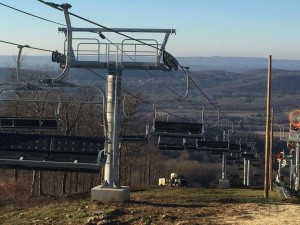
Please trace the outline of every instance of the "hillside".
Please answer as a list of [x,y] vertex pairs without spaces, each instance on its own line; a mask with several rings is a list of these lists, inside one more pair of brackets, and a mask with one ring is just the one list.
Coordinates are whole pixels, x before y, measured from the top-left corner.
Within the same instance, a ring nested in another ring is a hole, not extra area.
[[[206,98],[209,97],[214,104],[219,106],[222,113],[237,125],[241,120],[243,124],[249,131],[264,131],[265,127],[266,92],[267,74],[267,69],[258,69],[242,72],[231,72],[224,70],[213,70],[191,71],[190,76],[197,85],[196,87],[190,80],[189,89],[189,95],[185,101],[193,101],[197,106],[197,102],[205,106],[206,119],[215,116],[215,111]],[[174,100],[178,98],[169,88],[181,95],[185,93],[186,77],[181,71],[165,72],[149,71],[151,72],[139,71],[124,71],[122,78],[123,79],[122,88],[132,93],[141,92],[145,99],[151,103],[158,99],[170,100]],[[275,124],[280,125],[288,124],[287,116],[289,112],[300,106],[300,99],[297,92],[300,85],[300,71],[294,70],[285,70],[273,69],[272,80],[272,106],[275,112]],[[72,69],[67,77],[68,82],[88,85],[92,83],[105,89],[105,85],[106,71],[94,70],[95,74],[83,69]],[[164,109],[169,110],[178,115],[189,117],[195,117],[196,112],[200,107],[191,106],[194,110],[187,111],[167,108],[170,106],[161,105]],[[9,73],[9,68],[0,68],[0,76],[4,81]],[[143,111],[149,114],[152,114],[152,104],[143,106]],[[49,77],[59,74],[59,71],[45,70]],[[279,144],[283,144],[279,140],[275,140]],[[205,97],[200,91],[203,91],[206,95]],[[151,123],[151,118],[149,117],[149,123]],[[274,128],[279,130],[279,126]]]
[[[223,133],[222,126],[214,127],[217,120],[217,112],[210,103],[220,106],[221,116],[225,117],[234,122],[233,133],[230,137],[230,141],[247,140],[256,140],[257,151],[263,155],[265,143],[264,133],[265,127],[266,89],[267,69],[261,69],[242,72],[231,72],[224,70],[190,71],[192,80],[189,86],[189,96],[183,101],[177,102],[178,96],[168,88],[170,88],[182,96],[185,92],[185,75],[180,71],[173,71],[172,73],[151,71],[151,74],[139,71],[124,71],[122,88],[133,94],[138,94],[148,102],[139,106],[139,112],[129,122],[129,134],[144,134],[146,124],[153,125],[153,102],[158,99],[167,101],[159,102],[159,117],[165,120],[168,115],[161,110],[165,110],[177,116],[188,118],[194,121],[201,121],[201,112],[203,104],[205,117],[204,122],[212,125],[206,134],[207,138],[221,137]],[[157,144],[157,137],[150,136],[149,144],[131,144],[130,148],[124,147],[122,154],[122,171],[125,175],[122,182],[137,187],[156,183],[159,177],[167,177],[171,171],[175,171],[186,176],[193,186],[209,187],[215,185],[221,174],[221,161],[218,155],[213,155],[208,152],[171,151],[167,152],[159,151]],[[272,106],[275,112],[275,132],[279,131],[280,126],[287,125],[289,112],[299,107],[300,99],[297,94],[299,83],[299,71],[279,70],[274,69],[272,80]],[[86,70],[76,70],[72,69],[67,78],[69,82],[80,84],[92,84],[105,89],[105,72],[95,70],[96,74]],[[274,152],[286,148],[286,143],[279,140],[279,135],[276,135],[273,142]],[[234,162],[230,161],[228,165],[228,173],[233,174],[241,174]],[[51,188],[44,183],[45,193],[55,192],[55,195],[61,193],[60,189]],[[55,182],[60,182],[60,175],[56,174],[50,181]],[[51,77],[59,71],[42,71]],[[38,74],[34,70],[22,70],[22,73]],[[8,69],[2,69],[3,76],[7,75]],[[261,173],[261,171],[255,169],[255,173]],[[72,174],[68,182],[72,183]],[[262,178],[256,184],[261,185]],[[26,183],[27,190],[31,185]],[[69,188],[71,194],[74,189]],[[170,120],[175,118],[170,116]],[[80,177],[89,177],[80,175]]]
[[[267,54],[265,58],[249,57],[239,57],[217,56],[207,57],[197,56],[189,57],[175,56],[176,58],[182,65],[191,67],[192,70],[225,70],[231,72],[244,72],[248,70],[267,68]],[[35,67],[39,66],[57,68],[57,64],[51,62],[51,54],[48,56],[39,56],[25,55],[23,62],[24,66],[31,67]],[[273,57],[273,69],[292,70],[300,70],[300,65],[299,60],[281,59],[277,59]],[[15,65],[15,60],[16,56],[8,56],[2,55],[0,58],[0,67],[11,67]]]
[[[85,224],[85,225],[108,224],[172,224],[212,224],[216,225],[231,224],[268,224],[281,225],[283,222],[287,224],[298,224],[297,205],[289,204],[287,200],[282,200],[277,192],[271,192],[269,201],[262,198],[263,191],[251,189],[210,189],[188,188],[153,188],[145,191],[132,192],[130,202],[122,203],[112,203],[106,204],[93,202],[87,197],[83,198],[75,195],[57,200],[45,199],[42,205],[37,204],[38,201],[42,203],[42,199],[38,199],[28,207],[25,203],[21,202],[17,205],[0,208],[0,224],[6,225],[11,224],[17,225],[26,224],[70,224],[74,225]],[[297,200],[289,201],[296,204]]]

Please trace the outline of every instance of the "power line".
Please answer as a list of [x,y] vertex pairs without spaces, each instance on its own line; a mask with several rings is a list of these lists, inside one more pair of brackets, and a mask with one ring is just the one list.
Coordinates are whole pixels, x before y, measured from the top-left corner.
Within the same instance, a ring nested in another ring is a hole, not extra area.
[[20,10],[11,6],[4,4],[0,2],[0,5],[4,6],[11,9],[22,13],[36,18],[46,21],[50,22],[54,24],[65,26],[67,25],[60,23],[44,18],[30,13],[29,13],[22,10]]

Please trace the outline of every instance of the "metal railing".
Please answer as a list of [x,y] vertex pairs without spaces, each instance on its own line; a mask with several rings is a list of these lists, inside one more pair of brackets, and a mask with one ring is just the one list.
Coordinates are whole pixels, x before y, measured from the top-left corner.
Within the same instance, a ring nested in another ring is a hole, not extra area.
[[[159,48],[162,46],[156,40],[152,39],[142,39],[142,41],[147,43],[150,45],[146,45],[127,39],[123,40],[122,43],[100,43],[99,39],[95,38],[73,38],[72,40],[74,49],[72,48],[73,53],[71,59],[77,61],[87,61],[103,63],[108,63],[112,61],[116,62],[121,67],[123,62],[133,62],[142,63],[142,62],[153,63],[156,67],[160,62],[160,53]],[[64,54],[68,53],[67,52],[67,43],[65,40],[64,49]]]

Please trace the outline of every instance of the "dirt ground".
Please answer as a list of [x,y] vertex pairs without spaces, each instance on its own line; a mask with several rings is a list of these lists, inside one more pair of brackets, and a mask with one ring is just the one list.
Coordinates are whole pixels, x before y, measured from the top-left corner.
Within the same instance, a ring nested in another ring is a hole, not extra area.
[[220,225],[224,224],[263,225],[280,225],[284,224],[293,225],[300,224],[299,206],[290,204],[264,204],[250,203],[230,204],[218,203],[206,204],[180,205],[172,204],[168,205],[133,203],[126,207],[126,210],[115,209],[109,218],[95,219],[95,224],[173,224],[181,225],[198,224],[207,224]]
[[198,203],[188,204],[164,204],[154,203],[150,204],[137,201],[127,205],[125,210],[120,210],[116,209],[115,216],[112,216],[110,220],[103,221],[99,220],[100,224],[163,224],[175,224],[179,225],[200,224],[211,224],[215,225],[230,224],[253,225],[280,225],[285,224],[292,225],[296,225],[300,224],[300,213],[299,215],[300,206],[288,203],[210,203],[196,204]]
[[61,199],[47,204],[43,203],[39,206],[31,207],[32,206],[6,207],[0,209],[0,224],[84,224],[89,225],[112,224],[173,224],[209,224],[215,225],[230,224],[238,224],[247,225],[260,224],[265,225],[300,224],[300,206],[299,201],[290,201],[282,200],[277,193],[273,193],[271,199],[265,200],[261,198],[262,191],[252,190],[218,190],[196,189],[158,189],[131,193],[131,201],[124,203],[102,203],[91,201],[88,196],[78,199]]

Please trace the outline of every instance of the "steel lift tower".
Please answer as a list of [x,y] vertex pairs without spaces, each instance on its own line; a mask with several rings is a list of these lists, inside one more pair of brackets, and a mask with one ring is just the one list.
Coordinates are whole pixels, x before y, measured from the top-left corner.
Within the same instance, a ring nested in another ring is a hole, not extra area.
[[[121,89],[122,71],[126,69],[137,70],[152,70],[169,71],[178,69],[178,62],[174,57],[164,50],[170,34],[177,32],[173,29],[146,29],[124,28],[72,28],[68,11],[71,5],[67,4],[55,5],[64,12],[67,27],[59,28],[59,31],[64,33],[66,38],[64,53],[53,52],[52,56],[52,60],[58,62],[63,70],[60,75],[52,79],[52,82],[64,79],[70,68],[107,69],[106,99],[107,97],[106,110],[106,116],[108,128],[107,133],[108,134],[107,159],[105,166],[104,181],[103,185],[92,188],[92,199],[104,202],[113,201],[125,201],[130,199],[129,188],[120,186],[119,177],[119,130],[120,126],[119,117],[121,93]],[[164,34],[164,38],[160,44],[155,39],[135,39],[123,34],[128,33]],[[104,34],[109,33],[116,33],[127,37],[120,43],[113,43],[107,40]],[[80,34],[85,34],[84,38],[73,37],[73,33]],[[93,34],[97,34],[101,39],[89,37]],[[90,33],[88,39],[86,33]]]
[[[283,153],[280,157],[280,160],[277,159],[279,163],[279,171],[280,173],[280,169],[286,165],[288,165],[290,169],[290,174],[289,185],[290,189],[295,191],[299,191],[300,187],[299,188],[300,172],[300,110],[298,109],[292,111],[289,115],[289,120],[290,124],[288,136],[286,136],[283,129],[282,128],[280,137],[281,141],[283,141],[287,142],[287,147],[289,151],[288,155]],[[279,174],[278,180],[277,181],[283,185],[284,181]]]

